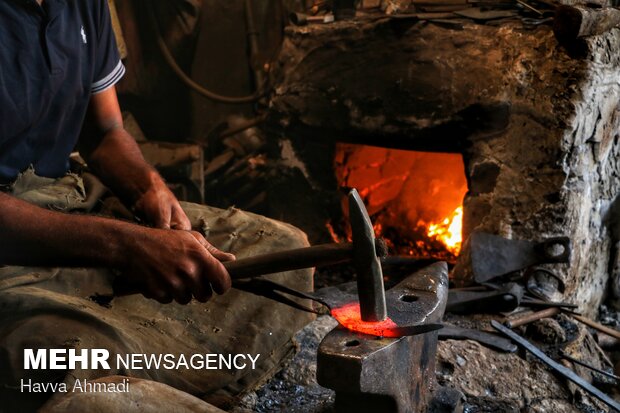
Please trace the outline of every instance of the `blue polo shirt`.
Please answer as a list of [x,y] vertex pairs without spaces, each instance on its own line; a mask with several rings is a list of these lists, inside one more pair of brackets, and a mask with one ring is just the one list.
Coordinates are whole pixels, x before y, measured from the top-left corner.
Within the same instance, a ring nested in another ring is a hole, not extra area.
[[18,174],[32,165],[38,175],[54,178],[64,175],[68,169],[68,158],[78,139],[91,95],[101,92],[115,84],[123,75],[125,70],[119,56],[106,0],[44,0],[42,7],[34,0],[0,0],[0,183],[8,183],[14,180]]

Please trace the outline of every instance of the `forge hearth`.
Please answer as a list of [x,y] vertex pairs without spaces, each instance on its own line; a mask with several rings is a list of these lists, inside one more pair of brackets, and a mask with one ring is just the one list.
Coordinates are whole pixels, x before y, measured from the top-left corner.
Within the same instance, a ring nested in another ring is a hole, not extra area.
[[[617,241],[616,231],[607,225],[607,217],[615,213],[611,208],[620,188],[619,108],[620,35],[618,29],[574,44],[569,48],[559,45],[550,27],[525,28],[518,22],[495,27],[463,22],[449,26],[414,20],[385,19],[288,28],[274,78],[277,84],[271,103],[271,124],[284,129],[286,136],[297,141],[346,142],[391,148],[460,154],[463,158],[468,191],[463,201],[463,239],[476,229],[515,239],[537,240],[555,236],[568,236],[574,245],[570,264],[552,267],[566,282],[565,300],[578,304],[581,312],[594,315],[604,297]],[[455,282],[470,283],[471,273],[451,274]]]
[[432,257],[449,261],[454,261],[458,255],[461,245],[462,219],[462,204],[467,188],[462,157],[458,154],[430,153],[348,144],[337,144],[335,151],[335,175],[339,186],[343,188],[356,187],[363,198],[372,217],[377,235],[385,238],[393,254],[408,255],[414,257]]

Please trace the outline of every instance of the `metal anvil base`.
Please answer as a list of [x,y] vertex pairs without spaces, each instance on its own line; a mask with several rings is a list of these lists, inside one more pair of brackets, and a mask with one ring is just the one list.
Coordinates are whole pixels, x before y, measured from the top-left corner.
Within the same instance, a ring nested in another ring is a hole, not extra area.
[[[318,350],[317,377],[319,384],[336,391],[336,411],[361,411],[410,413],[427,412],[433,396],[433,390],[438,388],[435,377],[435,362],[438,336],[437,332],[398,338],[382,338],[356,333],[338,326],[324,338]],[[400,325],[403,321],[410,325],[441,322],[447,301],[448,293],[447,264],[437,263],[417,272],[386,292],[386,299],[393,304],[388,307],[388,315]],[[440,411],[454,412],[458,407],[446,408],[446,399],[456,399],[456,404],[460,404],[459,395],[448,392],[439,395]]]

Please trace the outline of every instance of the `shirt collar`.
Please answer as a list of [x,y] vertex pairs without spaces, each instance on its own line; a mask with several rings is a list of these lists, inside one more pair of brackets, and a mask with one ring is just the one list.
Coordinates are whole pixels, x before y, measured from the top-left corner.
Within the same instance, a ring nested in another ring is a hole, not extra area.
[[30,8],[39,12],[46,17],[50,21],[59,15],[63,9],[67,5],[66,0],[44,0],[43,4],[40,6],[36,0],[21,0],[22,4]]
[[44,0],[43,7],[46,12],[48,19],[51,20],[58,16],[62,11],[66,5],[66,0]]

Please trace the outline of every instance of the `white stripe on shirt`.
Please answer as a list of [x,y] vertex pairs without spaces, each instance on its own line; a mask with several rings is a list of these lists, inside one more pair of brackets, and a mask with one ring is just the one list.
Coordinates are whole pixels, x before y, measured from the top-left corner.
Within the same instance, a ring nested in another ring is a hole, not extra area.
[[125,68],[121,60],[119,60],[118,64],[112,71],[112,72],[102,79],[93,83],[91,86],[91,94],[96,94],[102,92],[107,89],[114,85],[122,78],[125,73]]

